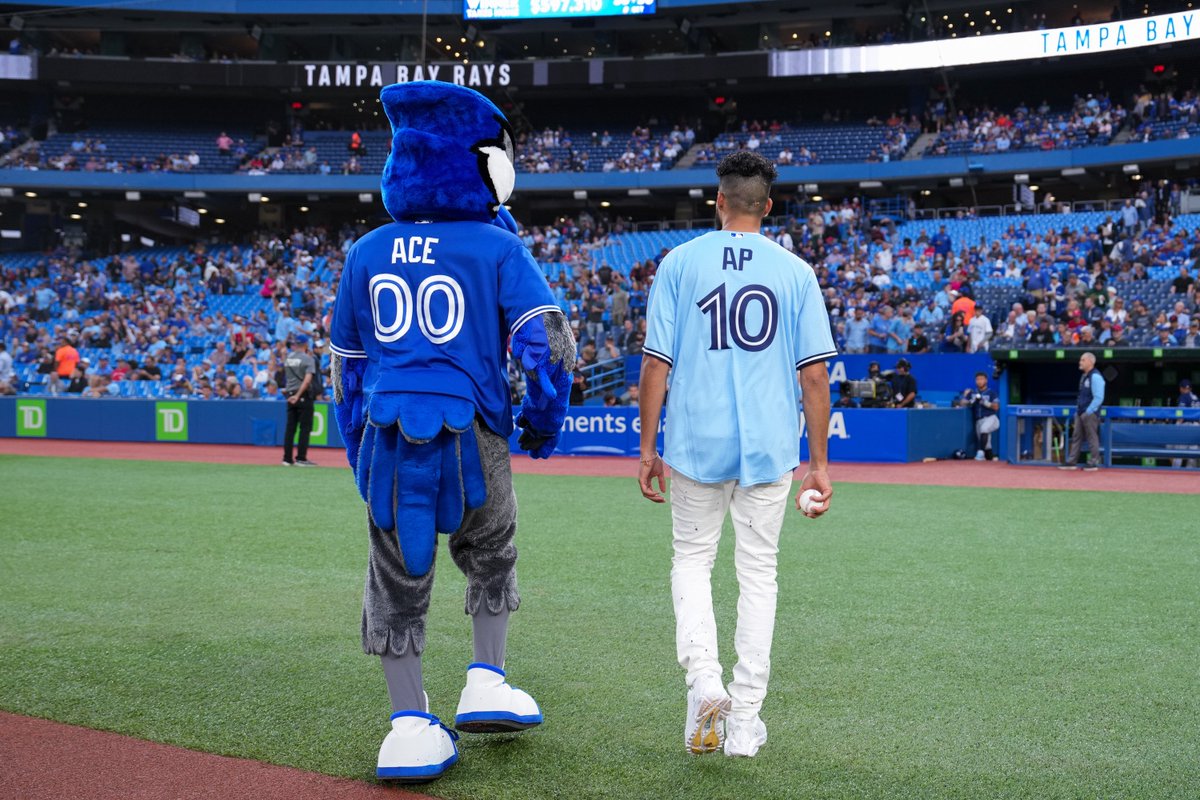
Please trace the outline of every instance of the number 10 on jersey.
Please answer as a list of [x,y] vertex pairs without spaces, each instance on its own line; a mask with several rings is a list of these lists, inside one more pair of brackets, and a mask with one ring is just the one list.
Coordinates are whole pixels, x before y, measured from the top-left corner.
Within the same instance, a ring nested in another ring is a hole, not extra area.
[[[734,294],[731,301],[727,301],[728,289],[724,282],[696,303],[704,315],[710,316],[710,350],[730,350],[729,338],[741,349],[748,351],[761,351],[770,346],[776,334],[778,323],[778,301],[771,289],[763,285],[755,284],[746,285]],[[759,305],[761,312],[761,320],[759,330],[752,332],[748,330],[748,315],[752,304]]]

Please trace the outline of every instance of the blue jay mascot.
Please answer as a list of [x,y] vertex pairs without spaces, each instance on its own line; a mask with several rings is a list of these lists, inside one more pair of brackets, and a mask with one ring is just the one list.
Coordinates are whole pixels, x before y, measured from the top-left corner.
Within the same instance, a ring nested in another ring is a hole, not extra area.
[[472,618],[474,662],[469,665],[454,724],[458,731],[477,733],[519,731],[542,723],[538,703],[507,682],[504,664],[509,613],[518,608],[514,539],[517,512],[507,439],[514,429],[506,362],[509,348],[529,379],[518,417],[521,448],[537,459],[553,453],[565,415],[575,355],[574,338],[537,264],[515,234],[517,224],[503,207],[515,184],[514,139],[507,120],[495,105],[472,89],[431,81],[387,86],[380,97],[393,131],[392,149],[382,175],[382,201],[394,221],[361,237],[348,252],[337,295],[330,332],[335,411],[359,492],[367,504],[370,548],[362,621],[363,651],[380,656],[394,713],[376,765],[379,779],[416,782],[436,779],[458,760],[457,735],[430,713],[421,668],[438,533],[449,534],[450,556],[467,577],[465,611]]

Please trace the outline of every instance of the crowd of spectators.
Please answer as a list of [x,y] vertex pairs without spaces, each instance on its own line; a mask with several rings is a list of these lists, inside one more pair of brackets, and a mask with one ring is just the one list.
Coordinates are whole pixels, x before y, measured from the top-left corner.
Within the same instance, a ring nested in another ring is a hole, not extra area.
[[[175,255],[129,254],[87,262],[65,249],[49,253],[28,268],[0,267],[0,336],[15,371],[31,367],[46,391],[97,397],[119,395],[122,382],[157,381],[157,396],[185,398],[278,398],[283,357],[289,337],[301,332],[323,343],[325,316],[331,304],[343,254],[357,233],[350,228],[334,232],[314,227],[287,235],[263,233],[246,245],[212,249],[199,244]],[[224,294],[261,298],[254,312],[241,314],[218,311],[216,299]],[[11,374],[6,385],[18,389]],[[314,264],[321,261],[320,277]]]
[[947,99],[941,98],[931,101],[927,116],[930,126],[939,135],[926,151],[930,155],[942,155],[966,152],[984,154],[1001,153],[1023,149],[1050,150],[1089,144],[1106,144],[1123,125],[1127,112],[1121,104],[1113,104],[1107,92],[1096,92],[1075,96],[1069,110],[1055,110],[1046,99],[1034,108],[1022,102],[1010,111],[983,106],[960,110],[952,115]]
[[670,169],[676,160],[691,147],[696,135],[689,125],[677,125],[667,132],[655,132],[650,127],[638,125],[624,138],[614,137],[609,130],[594,130],[589,133],[573,133],[561,127],[520,132],[517,139],[517,167],[519,171],[534,173],[599,171],[604,172],[643,172]]
[[[1007,347],[1091,345],[1200,346],[1200,316],[1194,275],[1200,255],[1200,227],[1189,233],[1172,222],[1179,202],[1178,187],[1166,185],[1146,189],[1096,226],[1032,232],[1023,221],[986,240],[954,241],[944,225],[871,218],[857,198],[811,205],[805,215],[778,220],[763,233],[815,266],[839,350],[851,353],[981,352],[997,344]],[[19,375],[33,367],[48,391],[101,396],[120,394],[122,382],[154,381],[164,397],[278,397],[281,357],[290,336],[302,332],[315,340],[320,355],[343,256],[360,231],[312,228],[284,234],[263,232],[247,244],[214,248],[199,245],[172,253],[131,253],[87,262],[67,250],[50,253],[28,267],[0,267],[0,339],[6,346],[0,358],[0,392],[21,389]],[[552,292],[577,337],[579,374],[572,392],[573,403],[601,394],[609,405],[637,401],[626,384],[590,385],[626,357],[642,354],[646,303],[659,264],[668,251],[630,263],[607,263],[602,256],[626,227],[625,221],[584,214],[522,229],[519,237],[545,271]],[[1150,269],[1160,275],[1165,265],[1176,266],[1168,303],[1150,292]],[[221,298],[259,298],[235,314]],[[511,370],[512,388],[519,395],[524,377]],[[1008,286],[1003,303],[987,292]]]

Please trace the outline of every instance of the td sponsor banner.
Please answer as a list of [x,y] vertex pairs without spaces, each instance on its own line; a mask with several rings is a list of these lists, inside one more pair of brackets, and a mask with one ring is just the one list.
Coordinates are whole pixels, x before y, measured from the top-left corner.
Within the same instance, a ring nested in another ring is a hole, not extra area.
[[16,435],[20,437],[47,437],[46,403],[45,399],[18,399],[15,404],[16,414]]
[[159,401],[155,403],[155,440],[160,441],[188,441],[188,404],[184,402]]

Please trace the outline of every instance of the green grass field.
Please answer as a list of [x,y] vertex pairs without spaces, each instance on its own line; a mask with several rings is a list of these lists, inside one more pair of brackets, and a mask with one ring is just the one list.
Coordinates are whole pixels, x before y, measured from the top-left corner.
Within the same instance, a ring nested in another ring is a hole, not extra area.
[[[781,590],[771,688],[763,714],[771,739],[757,759],[691,758],[682,752],[683,675],[675,663],[669,590],[669,510],[642,501],[630,479],[519,476],[522,610],[513,618],[508,663],[511,679],[537,697],[547,716],[543,727],[519,736],[462,737],[460,766],[423,790],[449,798],[1196,798],[1200,790],[1200,537],[1195,527],[1196,496],[840,485],[831,515],[815,523],[793,513],[784,529],[780,567]],[[0,708],[195,748],[369,781],[389,710],[379,662],[360,653],[358,630],[366,545],[362,506],[346,471],[0,456]],[[433,712],[452,719],[470,650],[462,579],[443,549],[424,667]],[[716,588],[724,660],[730,664],[735,587],[728,541],[718,564]]]

